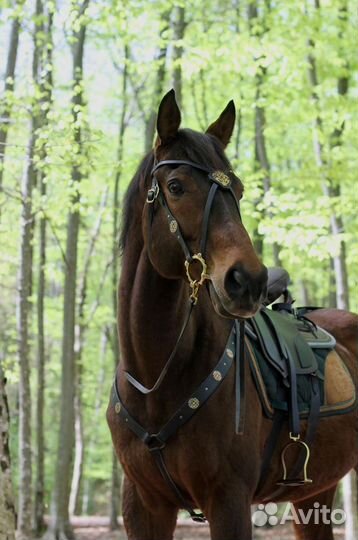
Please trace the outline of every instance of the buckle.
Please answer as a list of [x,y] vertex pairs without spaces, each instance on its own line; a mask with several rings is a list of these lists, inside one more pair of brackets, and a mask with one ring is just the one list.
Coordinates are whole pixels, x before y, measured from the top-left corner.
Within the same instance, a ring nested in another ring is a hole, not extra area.
[[146,201],[149,204],[151,204],[155,201],[159,194],[159,185],[156,181],[156,183],[152,185],[152,186],[148,191]]

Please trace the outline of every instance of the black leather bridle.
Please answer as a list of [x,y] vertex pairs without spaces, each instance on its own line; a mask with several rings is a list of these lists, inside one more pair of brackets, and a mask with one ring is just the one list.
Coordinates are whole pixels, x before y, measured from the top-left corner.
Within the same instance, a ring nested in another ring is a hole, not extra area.
[[[188,325],[193,309],[197,303],[199,291],[205,280],[209,279],[205,258],[210,216],[214,199],[218,189],[228,191],[234,199],[241,221],[239,202],[232,186],[233,179],[237,178],[231,170],[227,172],[213,169],[197,163],[185,160],[164,160],[155,164],[151,172],[152,178],[152,184],[147,195],[146,202],[149,206],[148,213],[148,230],[147,249],[150,254],[152,225],[154,217],[154,204],[157,199],[166,213],[170,232],[176,237],[185,255],[185,268],[191,291],[183,324],[173,349],[157,380],[151,388],[147,388],[136,379],[128,372],[124,370],[124,374],[128,382],[144,395],[150,394],[159,388],[175,357],[182,338]],[[245,377],[244,368],[245,343],[244,339],[245,329],[244,322],[235,320],[233,325],[223,353],[214,369],[194,392],[173,415],[165,425],[156,433],[151,433],[136,420],[124,405],[120,396],[117,379],[118,373],[114,382],[112,396],[112,401],[115,411],[123,420],[131,431],[145,444],[152,455],[163,478],[167,484],[175,494],[179,504],[188,511],[193,520],[202,522],[207,520],[201,512],[196,512],[191,502],[175,482],[168,470],[162,453],[170,437],[199,410],[215,392],[229,372],[231,366],[235,361],[235,388],[236,410],[235,431],[239,434],[243,434],[245,413],[244,386]],[[178,222],[169,207],[155,174],[159,167],[187,165],[206,173],[211,184],[205,205],[201,229],[201,235],[198,253],[192,253],[183,236]],[[194,279],[190,272],[190,265],[197,260],[201,265],[201,274],[199,279]]]
[[[184,253],[185,259],[185,268],[191,290],[190,298],[196,304],[200,287],[208,277],[205,257],[209,226],[209,221],[212,207],[217,189],[219,188],[230,193],[235,202],[240,217],[240,206],[232,186],[233,179],[237,179],[232,170],[225,172],[218,170],[187,160],[163,160],[155,164],[151,172],[152,178],[152,185],[148,192],[146,202],[150,205],[149,216],[149,230],[151,233],[154,212],[153,211],[153,204],[157,199],[165,211],[168,222],[170,232],[176,237]],[[177,167],[181,165],[186,165],[206,173],[211,185],[205,205],[202,223],[200,244],[198,253],[192,254],[191,251],[183,237],[179,223],[171,211],[159,184],[155,174],[160,167],[167,166]],[[200,279],[198,280],[193,279],[190,273],[190,266],[194,261],[198,261],[202,267]]]
[[[219,188],[230,193],[234,200],[241,220],[239,203],[232,185],[234,179],[238,180],[232,170],[226,172],[208,167],[188,160],[162,160],[155,164],[151,171],[152,183],[147,195],[146,202],[149,206],[148,215],[148,240],[147,245],[149,251],[151,244],[151,234],[154,215],[154,204],[157,199],[166,213],[170,232],[177,238],[186,258],[184,264],[191,291],[187,309],[183,324],[174,347],[163,369],[154,385],[150,389],[144,386],[127,371],[124,372],[127,379],[141,394],[148,394],[154,391],[160,386],[175,356],[188,324],[193,308],[197,302],[200,288],[209,277],[205,257],[209,226],[209,220],[215,196]],[[205,204],[201,230],[199,252],[192,254],[182,234],[179,223],[171,211],[155,174],[161,166],[175,166],[186,165],[206,173],[211,185]],[[200,279],[194,279],[190,272],[190,265],[197,260],[201,265]]]

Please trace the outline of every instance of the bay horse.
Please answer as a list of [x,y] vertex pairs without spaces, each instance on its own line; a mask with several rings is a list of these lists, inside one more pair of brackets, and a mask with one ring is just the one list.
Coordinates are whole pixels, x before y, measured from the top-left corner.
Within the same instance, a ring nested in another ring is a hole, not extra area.
[[[163,98],[158,111],[155,148],[143,160],[128,189],[125,201],[121,242],[122,250],[122,268],[118,298],[121,359],[114,382],[118,400],[111,400],[106,414],[116,452],[124,470],[123,517],[129,540],[170,540],[173,536],[179,508],[200,508],[208,520],[212,540],[248,540],[253,538],[250,505],[262,501],[291,501],[296,509],[308,510],[316,503],[331,507],[338,481],[358,463],[357,416],[355,412],[321,419],[311,451],[310,473],[313,484],[284,488],[278,496],[276,483],[281,474],[280,452],[289,439],[285,429],[280,433],[267,475],[260,480],[263,451],[272,428],[272,421],[264,416],[252,375],[247,369],[244,374],[246,387],[245,427],[242,435],[235,432],[235,373],[231,368],[218,390],[174,433],[163,450],[155,434],[212,372],[226,347],[234,319],[250,318],[257,312],[266,293],[267,271],[257,256],[241,219],[239,202],[243,194],[243,184],[233,174],[224,151],[231,137],[235,122],[235,108],[232,100],[205,134],[180,128],[181,115],[172,90]],[[337,338],[337,350],[353,377],[357,380],[357,316],[341,310],[323,309],[311,313],[310,318]],[[311,524],[295,524],[296,538],[308,540],[330,540],[334,537],[330,523]],[[198,408],[198,400],[189,400],[189,407]],[[160,448],[162,458],[154,459],[153,454]]]

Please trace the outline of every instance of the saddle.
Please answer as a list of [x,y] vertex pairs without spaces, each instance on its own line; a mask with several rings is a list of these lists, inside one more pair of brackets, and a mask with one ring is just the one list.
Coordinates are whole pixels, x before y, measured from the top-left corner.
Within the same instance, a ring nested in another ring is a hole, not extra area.
[[[276,441],[283,423],[288,419],[290,441],[283,450],[281,456],[284,474],[279,484],[288,485],[298,485],[311,482],[307,475],[307,464],[319,417],[350,412],[356,405],[356,389],[349,372],[335,350],[336,341],[334,337],[308,319],[306,314],[316,308],[293,308],[293,300],[287,288],[290,282],[289,274],[281,268],[269,269],[267,300],[263,309],[245,325],[246,337],[246,346],[250,366],[257,388],[264,412],[267,417],[274,419],[274,425],[264,452],[263,468],[268,469]],[[296,464],[288,477],[285,460],[286,449],[295,444],[299,444],[301,452]],[[308,419],[304,442],[301,436],[300,421],[303,418]],[[303,467],[303,478],[297,477]],[[273,303],[281,297],[283,302]],[[266,308],[271,304],[271,309]]]

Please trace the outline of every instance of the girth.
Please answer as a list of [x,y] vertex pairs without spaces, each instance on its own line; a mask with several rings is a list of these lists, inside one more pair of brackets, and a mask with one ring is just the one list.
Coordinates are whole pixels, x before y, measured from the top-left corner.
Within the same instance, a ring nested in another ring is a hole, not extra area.
[[[235,390],[237,403],[239,405],[242,397],[244,372],[240,369],[244,364],[243,347],[239,344],[243,343],[244,329],[236,320],[231,331],[223,353],[218,363],[196,390],[182,404],[166,423],[155,433],[150,433],[135,419],[124,405],[120,396],[118,386],[118,374],[113,385],[111,402],[117,415],[121,418],[132,432],[145,444],[152,455],[163,478],[174,493],[181,507],[188,511],[193,520],[201,522],[206,521],[205,515],[196,512],[170,474],[165,463],[163,452],[168,440],[175,434],[180,427],[187,423],[217,390],[227,375],[235,358],[236,366]],[[239,411],[236,416],[241,417]]]

